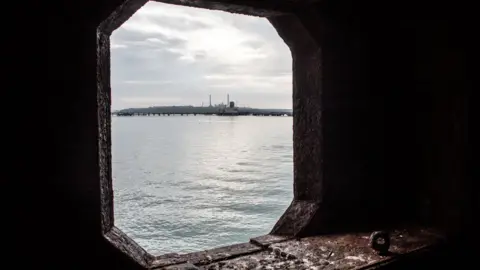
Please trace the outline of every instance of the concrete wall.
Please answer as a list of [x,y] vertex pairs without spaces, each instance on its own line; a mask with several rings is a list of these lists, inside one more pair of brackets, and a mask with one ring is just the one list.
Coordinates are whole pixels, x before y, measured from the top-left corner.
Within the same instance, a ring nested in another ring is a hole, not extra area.
[[[235,2],[238,6],[206,3],[212,7],[271,16],[270,20],[292,51],[294,79],[293,95],[294,113],[294,189],[295,201],[273,229],[275,233],[307,235],[343,230],[371,229],[410,221],[423,221],[435,224],[453,233],[466,229],[474,214],[474,189],[466,171],[467,123],[467,103],[470,81],[467,77],[466,61],[472,42],[468,21],[454,19],[462,11],[451,7],[430,6],[403,2],[393,9],[383,4],[366,1],[326,1],[296,8],[295,15],[285,13],[299,4],[313,1],[243,1],[216,1],[225,3]],[[140,269],[139,265],[105,240],[102,231],[110,213],[101,216],[101,208],[111,211],[108,200],[101,201],[110,191],[100,184],[102,177],[108,177],[108,171],[101,171],[107,165],[109,141],[104,131],[108,129],[108,119],[98,120],[99,115],[104,116],[108,95],[98,97],[97,72],[97,26],[121,4],[121,0],[73,1],[50,1],[41,7],[39,3],[29,6],[29,16],[21,16],[13,25],[30,25],[28,34],[18,34],[13,44],[19,52],[12,69],[27,70],[24,80],[15,82],[15,90],[22,91],[18,98],[26,109],[11,126],[23,136],[12,155],[15,188],[20,199],[16,220],[21,222],[23,232],[16,239],[16,243],[30,243],[41,261],[52,267],[66,263],[74,269]],[[115,236],[120,246],[126,248],[130,246],[119,232]],[[40,55],[47,58],[48,68],[40,61],[33,61]],[[39,40],[37,48],[32,45],[32,40]]]

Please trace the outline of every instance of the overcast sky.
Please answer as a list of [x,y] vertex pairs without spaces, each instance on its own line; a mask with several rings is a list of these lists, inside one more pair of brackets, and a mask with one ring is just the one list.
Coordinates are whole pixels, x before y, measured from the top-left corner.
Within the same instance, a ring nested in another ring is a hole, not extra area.
[[226,94],[230,93],[230,100],[236,101],[239,106],[247,106],[261,108],[279,108],[292,109],[292,60],[290,51],[271,25],[266,19],[217,11],[172,5],[155,2],[149,2],[111,35],[112,109],[155,106],[183,105],[208,106],[208,95],[212,94],[212,103],[226,102]]

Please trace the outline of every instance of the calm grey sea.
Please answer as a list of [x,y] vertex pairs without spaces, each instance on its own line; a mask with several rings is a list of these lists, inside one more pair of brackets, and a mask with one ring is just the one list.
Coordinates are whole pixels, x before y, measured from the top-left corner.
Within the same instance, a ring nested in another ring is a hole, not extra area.
[[148,251],[154,254],[174,252],[184,253],[236,243],[248,241],[250,237],[267,234],[293,198],[292,117],[266,117],[244,116],[235,117],[201,116],[153,116],[148,117],[112,117],[112,146],[115,223],[119,227]]

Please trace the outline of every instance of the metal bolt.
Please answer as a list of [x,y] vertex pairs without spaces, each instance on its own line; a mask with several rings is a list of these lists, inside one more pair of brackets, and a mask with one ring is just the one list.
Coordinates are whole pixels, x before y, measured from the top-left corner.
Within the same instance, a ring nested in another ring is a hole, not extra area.
[[369,244],[371,248],[377,251],[380,255],[384,255],[388,253],[390,246],[390,236],[388,232],[384,231],[376,231],[371,234]]

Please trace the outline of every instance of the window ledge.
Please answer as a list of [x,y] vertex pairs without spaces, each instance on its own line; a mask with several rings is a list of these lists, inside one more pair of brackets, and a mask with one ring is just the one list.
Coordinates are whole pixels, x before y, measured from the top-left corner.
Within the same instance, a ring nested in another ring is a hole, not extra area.
[[443,238],[441,234],[431,229],[419,228],[393,230],[391,234],[390,255],[380,256],[368,246],[370,233],[354,233],[309,237],[298,239],[269,235],[259,237],[251,239],[249,243],[238,244],[204,251],[185,254],[169,254],[157,257],[151,265],[150,269],[195,269],[196,266],[200,269],[261,269],[265,267],[274,269],[374,269],[386,264],[393,263],[404,255],[416,253],[441,242]]

